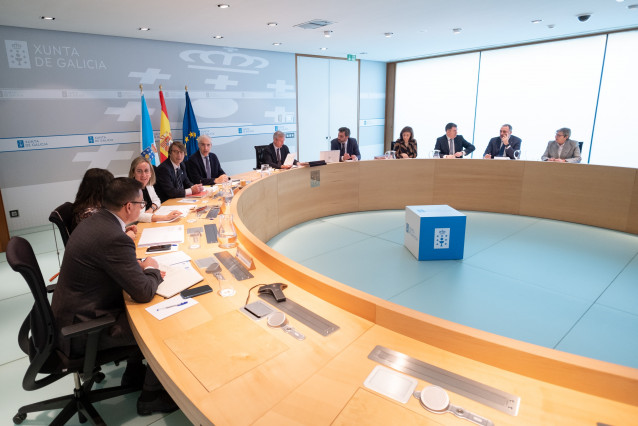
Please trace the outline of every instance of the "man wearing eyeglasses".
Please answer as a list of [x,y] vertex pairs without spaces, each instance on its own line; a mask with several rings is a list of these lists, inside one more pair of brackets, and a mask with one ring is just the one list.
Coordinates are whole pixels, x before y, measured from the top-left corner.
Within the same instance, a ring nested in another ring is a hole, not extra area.
[[570,139],[571,131],[569,128],[559,128],[556,132],[554,141],[549,141],[546,149],[542,157],[541,156],[542,161],[580,163],[581,161],[581,155],[578,143]]
[[[100,334],[98,350],[131,345],[126,369],[122,377],[122,386],[140,386],[142,391],[137,404],[138,415],[146,415],[155,412],[168,412],[176,410],[177,406],[163,388],[151,370],[142,364],[143,356],[137,345],[127,319],[122,289],[135,301],[141,303],[150,302],[163,278],[155,260],[149,257],[141,261],[137,261],[135,244],[125,233],[125,224],[136,221],[145,204],[142,193],[141,183],[131,178],[116,178],[107,187],[103,202],[104,208],[81,222],[75,229],[67,243],[58,281],[53,297],[51,306],[58,328],[89,321],[109,314],[116,318],[116,323]],[[69,356],[82,356],[86,340],[79,338],[69,340],[60,338],[59,349]]]
[[169,149],[169,157],[156,168],[156,181],[155,190],[162,203],[171,198],[180,198],[187,195],[196,194],[202,191],[203,187],[200,182],[192,183],[187,176],[186,167],[183,162],[186,152],[185,146],[180,142],[177,141],[172,143]]

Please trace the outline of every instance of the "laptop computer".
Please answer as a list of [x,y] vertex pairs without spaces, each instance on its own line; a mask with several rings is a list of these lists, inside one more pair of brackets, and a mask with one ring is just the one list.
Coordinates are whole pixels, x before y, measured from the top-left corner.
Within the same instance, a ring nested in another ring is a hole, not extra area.
[[339,162],[340,152],[339,150],[333,150],[329,151],[321,151],[320,154],[320,160],[323,160],[327,163],[332,163]]

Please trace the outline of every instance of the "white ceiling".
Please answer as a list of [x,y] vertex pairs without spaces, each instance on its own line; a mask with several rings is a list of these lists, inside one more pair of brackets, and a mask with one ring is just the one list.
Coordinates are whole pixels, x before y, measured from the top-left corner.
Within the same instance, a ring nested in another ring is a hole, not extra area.
[[[246,48],[338,57],[354,54],[361,60],[391,61],[578,35],[638,27],[638,8],[628,9],[629,5],[638,4],[638,0],[619,2],[615,0],[372,0],[186,0],[179,1],[151,0],[0,0],[0,25],[46,29],[232,47]],[[321,29],[305,30],[293,26],[313,19],[324,19],[335,23]],[[590,12],[591,19],[580,23],[576,16]],[[39,18],[44,15],[56,17],[55,21],[44,21]],[[227,2],[231,8],[221,10],[216,4]],[[324,30],[334,31],[329,39],[324,37]],[[278,22],[277,27],[267,27],[267,22]],[[152,28],[147,32],[137,31],[143,26]],[[463,28],[459,34],[453,34],[452,28]],[[532,19],[543,19],[540,24],[531,24]],[[384,36],[385,32],[393,32],[391,39]],[[217,34],[224,36],[221,40],[212,39]]]

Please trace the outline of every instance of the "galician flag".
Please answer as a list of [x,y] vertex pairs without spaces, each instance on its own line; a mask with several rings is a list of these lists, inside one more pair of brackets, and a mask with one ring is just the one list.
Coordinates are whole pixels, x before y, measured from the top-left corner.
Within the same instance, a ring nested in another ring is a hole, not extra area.
[[183,142],[186,147],[188,156],[198,151],[197,138],[200,134],[189,96],[188,91],[185,92],[186,103],[183,122]]
[[141,96],[141,130],[140,128],[141,146],[142,150],[141,155],[148,159],[153,165],[159,165],[157,154],[157,149],[155,145],[154,136],[147,105],[143,93]]
[[168,118],[163,92],[160,87],[159,93],[161,108],[160,135],[159,133],[160,147],[160,153],[159,151],[160,162],[162,162],[168,158],[169,147],[172,142],[172,138],[169,119]]

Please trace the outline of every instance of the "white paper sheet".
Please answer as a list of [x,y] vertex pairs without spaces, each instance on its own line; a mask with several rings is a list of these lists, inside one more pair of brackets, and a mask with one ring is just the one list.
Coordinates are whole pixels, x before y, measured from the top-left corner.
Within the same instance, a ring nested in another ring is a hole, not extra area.
[[155,245],[170,244],[178,244],[184,242],[184,225],[175,225],[173,226],[168,226],[149,228],[144,229],[138,243],[138,247],[147,247]]
[[146,311],[159,320],[161,320],[165,318],[197,304],[199,303],[193,298],[184,299],[179,295],[176,296],[153,305],[146,308]]

